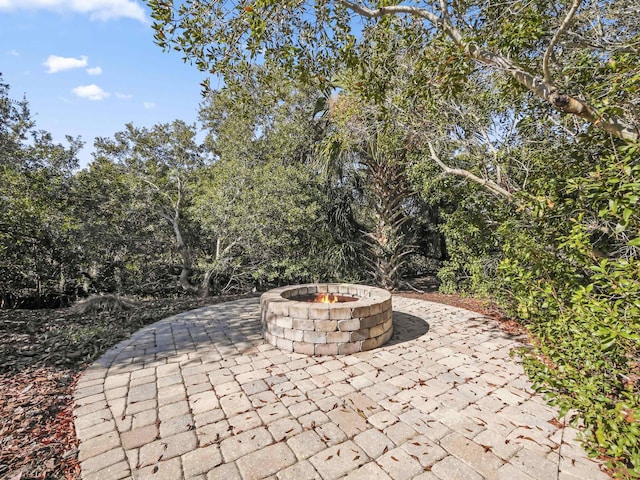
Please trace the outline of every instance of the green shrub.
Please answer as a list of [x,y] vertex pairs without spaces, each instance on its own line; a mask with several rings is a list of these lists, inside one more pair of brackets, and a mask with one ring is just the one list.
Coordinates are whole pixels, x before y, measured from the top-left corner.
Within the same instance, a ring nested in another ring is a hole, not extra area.
[[501,298],[528,326],[537,341],[533,349],[524,352],[526,369],[538,391],[542,391],[552,404],[559,406],[562,416],[571,410],[579,414],[574,418],[584,424],[583,439],[587,451],[593,456],[604,455],[619,477],[640,478],[640,254],[640,171],[635,146],[619,148],[616,154],[602,159],[601,165],[588,175],[567,181],[560,202],[565,210],[536,216],[538,206],[532,201],[529,206],[534,218],[528,229],[513,229],[514,225],[503,224],[505,243],[497,281]]

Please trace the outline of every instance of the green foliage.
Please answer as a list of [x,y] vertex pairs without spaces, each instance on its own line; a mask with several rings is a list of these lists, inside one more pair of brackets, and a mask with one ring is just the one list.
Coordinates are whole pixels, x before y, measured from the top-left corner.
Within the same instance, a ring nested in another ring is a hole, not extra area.
[[[150,258],[162,258],[164,265],[161,269],[167,274],[167,267],[180,271],[177,282],[180,288],[187,291],[197,291],[198,287],[192,283],[192,249],[196,247],[198,231],[197,224],[185,215],[192,200],[192,190],[197,173],[206,163],[202,148],[195,139],[197,133],[195,127],[178,120],[168,124],[158,124],[149,129],[136,127],[128,123],[124,130],[115,134],[113,139],[98,138],[95,143],[97,160],[105,163],[114,162],[124,173],[125,188],[129,190],[130,200],[127,204],[130,218],[135,210],[141,220],[142,229],[135,230],[145,237],[153,236],[147,247],[154,243],[155,249],[144,249]],[[139,277],[147,273],[143,262],[124,265],[127,272]]]
[[[486,280],[495,269],[495,257],[497,253],[495,237],[486,224],[484,218],[475,211],[466,211],[462,209],[458,209],[452,213],[444,215],[445,222],[441,229],[447,241],[447,259],[439,270],[437,275],[440,281],[440,291],[448,294],[460,292],[483,296],[488,294],[490,288]],[[464,231],[454,226],[462,223],[466,224]]]
[[425,97],[414,90],[414,86],[423,82],[428,73],[424,66],[414,64],[411,58],[416,55],[420,37],[424,32],[418,22],[408,28],[406,22],[396,17],[386,17],[381,20],[385,28],[366,28],[362,35],[362,41],[353,50],[353,55],[358,61],[334,76],[333,85],[340,89],[327,100],[326,117],[328,122],[327,135],[323,142],[323,153],[327,161],[326,171],[340,188],[349,188],[355,192],[353,210],[356,221],[355,227],[364,234],[360,241],[367,258],[368,274],[372,281],[386,288],[393,289],[401,285],[402,277],[413,269],[408,262],[411,256],[416,260],[422,253],[439,257],[438,236],[430,234],[420,237],[433,228],[434,216],[426,202],[418,196],[408,174],[424,150],[424,136],[421,131],[431,120],[416,117],[416,113],[424,110]]
[[[512,314],[528,325],[536,342],[532,349],[523,351],[526,367],[536,387],[565,413],[571,411],[584,427],[584,444],[592,455],[605,455],[621,476],[640,476],[639,454],[640,336],[639,284],[640,280],[638,226],[640,170],[636,145],[616,145],[596,131],[578,129],[566,118],[544,115],[535,102],[505,103],[501,87],[492,95],[476,95],[478,89],[470,84],[466,91],[455,93],[457,116],[449,115],[448,105],[436,94],[430,100],[441,107],[438,116],[446,120],[434,123],[438,157],[459,173],[455,176],[439,176],[439,167],[426,160],[415,168],[412,179],[421,187],[421,195],[442,206],[445,223],[440,227],[446,238],[448,258],[439,273],[443,292],[461,291],[495,297]],[[489,181],[507,190],[512,196],[495,197],[485,186]],[[494,77],[477,77],[480,82],[496,82]],[[618,71],[615,75],[624,76],[633,72]]]
[[46,304],[45,295],[51,294],[58,299],[67,295],[73,295],[73,280],[79,273],[73,262],[78,252],[74,239],[75,231],[80,220],[69,212],[70,201],[69,191],[72,180],[72,171],[77,165],[76,153],[82,145],[81,140],[67,137],[68,146],[53,143],[51,135],[46,132],[34,130],[34,123],[31,119],[26,100],[17,103],[8,97],[9,87],[0,81],[0,206],[0,305],[9,306],[23,300],[32,305]]
[[81,144],[70,138],[70,148],[53,144],[47,132],[33,132],[26,102],[12,102],[8,97],[8,86],[2,85],[0,140],[4,148],[0,170],[2,189],[0,208],[0,296],[3,306],[41,305],[49,298],[53,301],[96,293],[173,296],[185,292],[204,294],[245,291],[277,284],[325,280],[357,279],[363,258],[353,237],[353,225],[340,202],[334,202],[315,156],[315,144],[326,122],[314,118],[317,94],[282,83],[266,95],[264,82],[273,80],[257,71],[245,97],[230,99],[224,90],[209,98],[200,112],[208,132],[204,146],[196,142],[196,128],[179,121],[142,128],[129,124],[110,138],[96,138],[94,160],[85,170],[76,171],[75,153]]
[[536,228],[516,233],[513,227],[504,226],[505,243],[498,281],[502,294],[521,318],[525,319],[538,342],[532,351],[525,352],[525,365],[537,389],[541,391],[566,414],[570,410],[577,412],[584,427],[583,438],[590,454],[605,455],[621,475],[640,476],[640,313],[640,264],[637,247],[640,224],[637,205],[640,192],[640,167],[635,146],[622,146],[612,155],[604,154],[601,164],[588,174],[568,180],[565,185],[563,204],[571,204],[575,213],[571,219],[565,217],[566,227],[563,235],[558,228],[549,229],[550,223],[545,216],[539,217]]
[[[638,110],[633,98],[619,94],[621,89],[604,87],[615,77],[614,85],[626,85],[633,91],[631,68],[622,74],[607,72],[607,65],[614,69],[618,59],[624,55],[637,66],[638,15],[637,1],[623,3],[610,0],[598,2],[581,2],[572,10],[572,2],[540,0],[503,4],[489,1],[469,2],[460,0],[443,4],[433,1],[415,2],[411,5],[373,1],[346,2],[318,0],[299,1],[247,0],[234,4],[220,0],[186,0],[178,4],[161,0],[147,0],[153,16],[156,43],[164,49],[175,48],[200,69],[223,77],[228,88],[240,93],[244,85],[243,78],[252,76],[252,65],[260,64],[267,70],[325,90],[329,79],[359,65],[371,93],[377,94],[394,75],[392,69],[381,75],[375,54],[362,63],[360,51],[383,52],[390,47],[410,63],[430,65],[429,72],[410,88],[422,95],[434,86],[453,95],[463,90],[466,81],[476,75],[488,76],[501,71],[503,98],[516,104],[529,92],[544,100],[545,105],[586,120],[589,124],[627,140],[637,140]],[[387,33],[386,43],[375,38],[375,32]],[[494,91],[493,85],[484,84],[485,92]],[[594,88],[585,77],[596,80]],[[405,45],[395,43],[401,38]]]
[[332,171],[335,177],[328,180],[335,182],[332,187],[335,193],[350,188],[356,192],[353,207],[355,220],[349,228],[356,228],[361,234],[359,241],[366,254],[368,269],[367,274],[377,284],[390,289],[397,287],[406,267],[406,259],[413,249],[414,231],[409,223],[410,211],[417,203],[412,197],[413,193],[407,179],[406,170],[410,150],[403,141],[403,134],[393,122],[377,116],[375,107],[361,98],[342,95],[333,99],[329,120],[332,131],[326,142],[325,155],[329,157],[327,170]]
[[326,122],[316,117],[319,92],[285,84],[269,85],[261,70],[257,68],[240,97],[227,89],[212,94],[202,107],[200,117],[209,129],[208,142],[218,159],[201,179],[197,208],[207,235],[216,243],[216,249],[203,261],[203,268],[208,268],[216,288],[245,283],[263,288],[268,285],[325,279],[357,278],[361,255],[354,246],[349,200],[344,196],[334,196],[337,190],[330,187],[326,175],[320,174],[320,163],[316,155],[316,144],[323,134]]
[[258,165],[247,165],[240,161],[227,160],[216,162],[200,179],[198,197],[192,209],[200,216],[205,234],[216,247],[211,255],[203,258],[203,268],[213,269],[214,291],[220,291],[229,285],[245,284],[261,286],[319,280],[325,258],[321,255],[318,240],[323,237],[317,235],[322,218],[322,191],[312,172],[274,162]]
[[144,295],[172,295],[176,294],[175,270],[172,266],[176,263],[172,233],[165,225],[165,221],[158,218],[156,206],[146,201],[138,178],[125,165],[114,162],[103,155],[93,161],[87,169],[77,172],[74,177],[71,208],[82,220],[76,232],[76,242],[82,246],[77,260],[81,268],[81,277],[77,281],[86,294],[108,292]]

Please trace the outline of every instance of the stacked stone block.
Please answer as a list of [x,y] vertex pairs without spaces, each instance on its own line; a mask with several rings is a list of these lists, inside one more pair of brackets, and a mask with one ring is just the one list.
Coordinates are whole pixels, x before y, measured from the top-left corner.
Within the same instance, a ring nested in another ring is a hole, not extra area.
[[[390,339],[393,332],[391,294],[387,291],[379,288],[361,285],[345,284],[310,284],[282,287],[268,291],[261,296],[262,329],[265,341],[281,349],[309,355],[335,355],[349,354],[373,349],[382,345]],[[326,304],[300,301],[295,298],[323,293],[356,297],[356,301]]]

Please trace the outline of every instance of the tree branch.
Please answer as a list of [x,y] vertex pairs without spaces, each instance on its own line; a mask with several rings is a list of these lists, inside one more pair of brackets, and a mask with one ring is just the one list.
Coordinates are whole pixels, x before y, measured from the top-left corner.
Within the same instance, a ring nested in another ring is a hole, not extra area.
[[383,16],[404,13],[421,17],[426,19],[433,23],[434,25],[438,23],[439,19],[436,15],[423,8],[400,5],[387,6],[374,9],[369,8],[350,0],[338,0],[338,2],[347,8],[359,14],[368,18],[378,18]]
[[553,50],[560,38],[567,30],[577,11],[581,4],[581,0],[574,0],[572,5],[561,25],[552,38],[547,48],[543,57],[542,70],[543,68],[543,78],[546,83],[551,83],[552,81],[551,75],[549,69],[549,64],[550,58],[553,54]]
[[514,195],[496,183],[490,180],[481,178],[468,171],[463,169],[453,168],[447,165],[437,156],[435,151],[431,142],[428,142],[429,149],[431,154],[431,158],[440,166],[445,174],[459,176],[470,180],[483,186],[496,195],[501,196],[507,199],[511,202],[514,201]]
[[173,208],[174,204],[174,200],[171,197],[170,195],[165,192],[157,185],[143,176],[138,177],[145,183],[148,185],[160,195],[168,200],[172,206]]
[[[506,72],[522,85],[563,113],[572,114],[606,131],[616,137],[630,141],[638,141],[640,137],[640,128],[636,126],[627,124],[621,119],[615,116],[602,116],[593,107],[583,100],[571,96],[561,91],[547,78],[542,79],[526,71],[521,67],[509,59],[472,43],[465,42],[459,30],[450,22],[447,16],[440,17],[423,8],[400,5],[396,5],[371,9],[351,0],[335,0],[341,5],[367,18],[377,18],[387,15],[407,14],[423,18],[430,22],[435,27],[442,28],[447,35],[458,45],[464,48],[468,57],[486,65],[495,67]],[[560,36],[566,31],[575,13],[581,2],[580,0],[574,0],[571,10],[554,36],[544,56],[550,58],[550,52],[558,41]],[[543,57],[543,73],[545,67]],[[542,77],[549,77],[548,73]]]
[[558,90],[552,83],[548,83],[524,70],[510,60],[474,44],[468,44],[466,48],[469,56],[487,65],[496,67],[506,72],[537,96],[545,100],[558,110],[581,118],[619,138],[630,141],[638,141],[640,134],[640,128],[625,123],[619,118],[615,116],[602,116],[589,104],[583,100],[571,96]]
[[[569,39],[567,43],[570,45],[592,48],[596,50],[618,53],[625,53],[640,54],[640,48],[635,47],[634,44],[608,42],[604,40],[600,43],[589,40],[575,32],[568,32]],[[635,44],[640,45],[640,42],[635,42]]]

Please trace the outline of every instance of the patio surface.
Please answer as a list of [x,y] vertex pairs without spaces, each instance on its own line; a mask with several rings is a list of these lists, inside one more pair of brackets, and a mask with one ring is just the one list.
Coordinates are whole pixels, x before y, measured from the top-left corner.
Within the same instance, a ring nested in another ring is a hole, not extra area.
[[153,479],[158,480],[312,479],[529,480],[595,480],[608,478],[577,444],[575,430],[557,420],[557,412],[532,391],[517,357],[509,354],[519,341],[503,333],[495,322],[473,312],[431,302],[393,296],[394,334],[389,344],[374,350],[343,356],[311,357],[279,350],[262,340],[258,298],[244,299],[193,310],[147,326],[106,353],[83,373],[75,392],[75,422],[83,480]]

